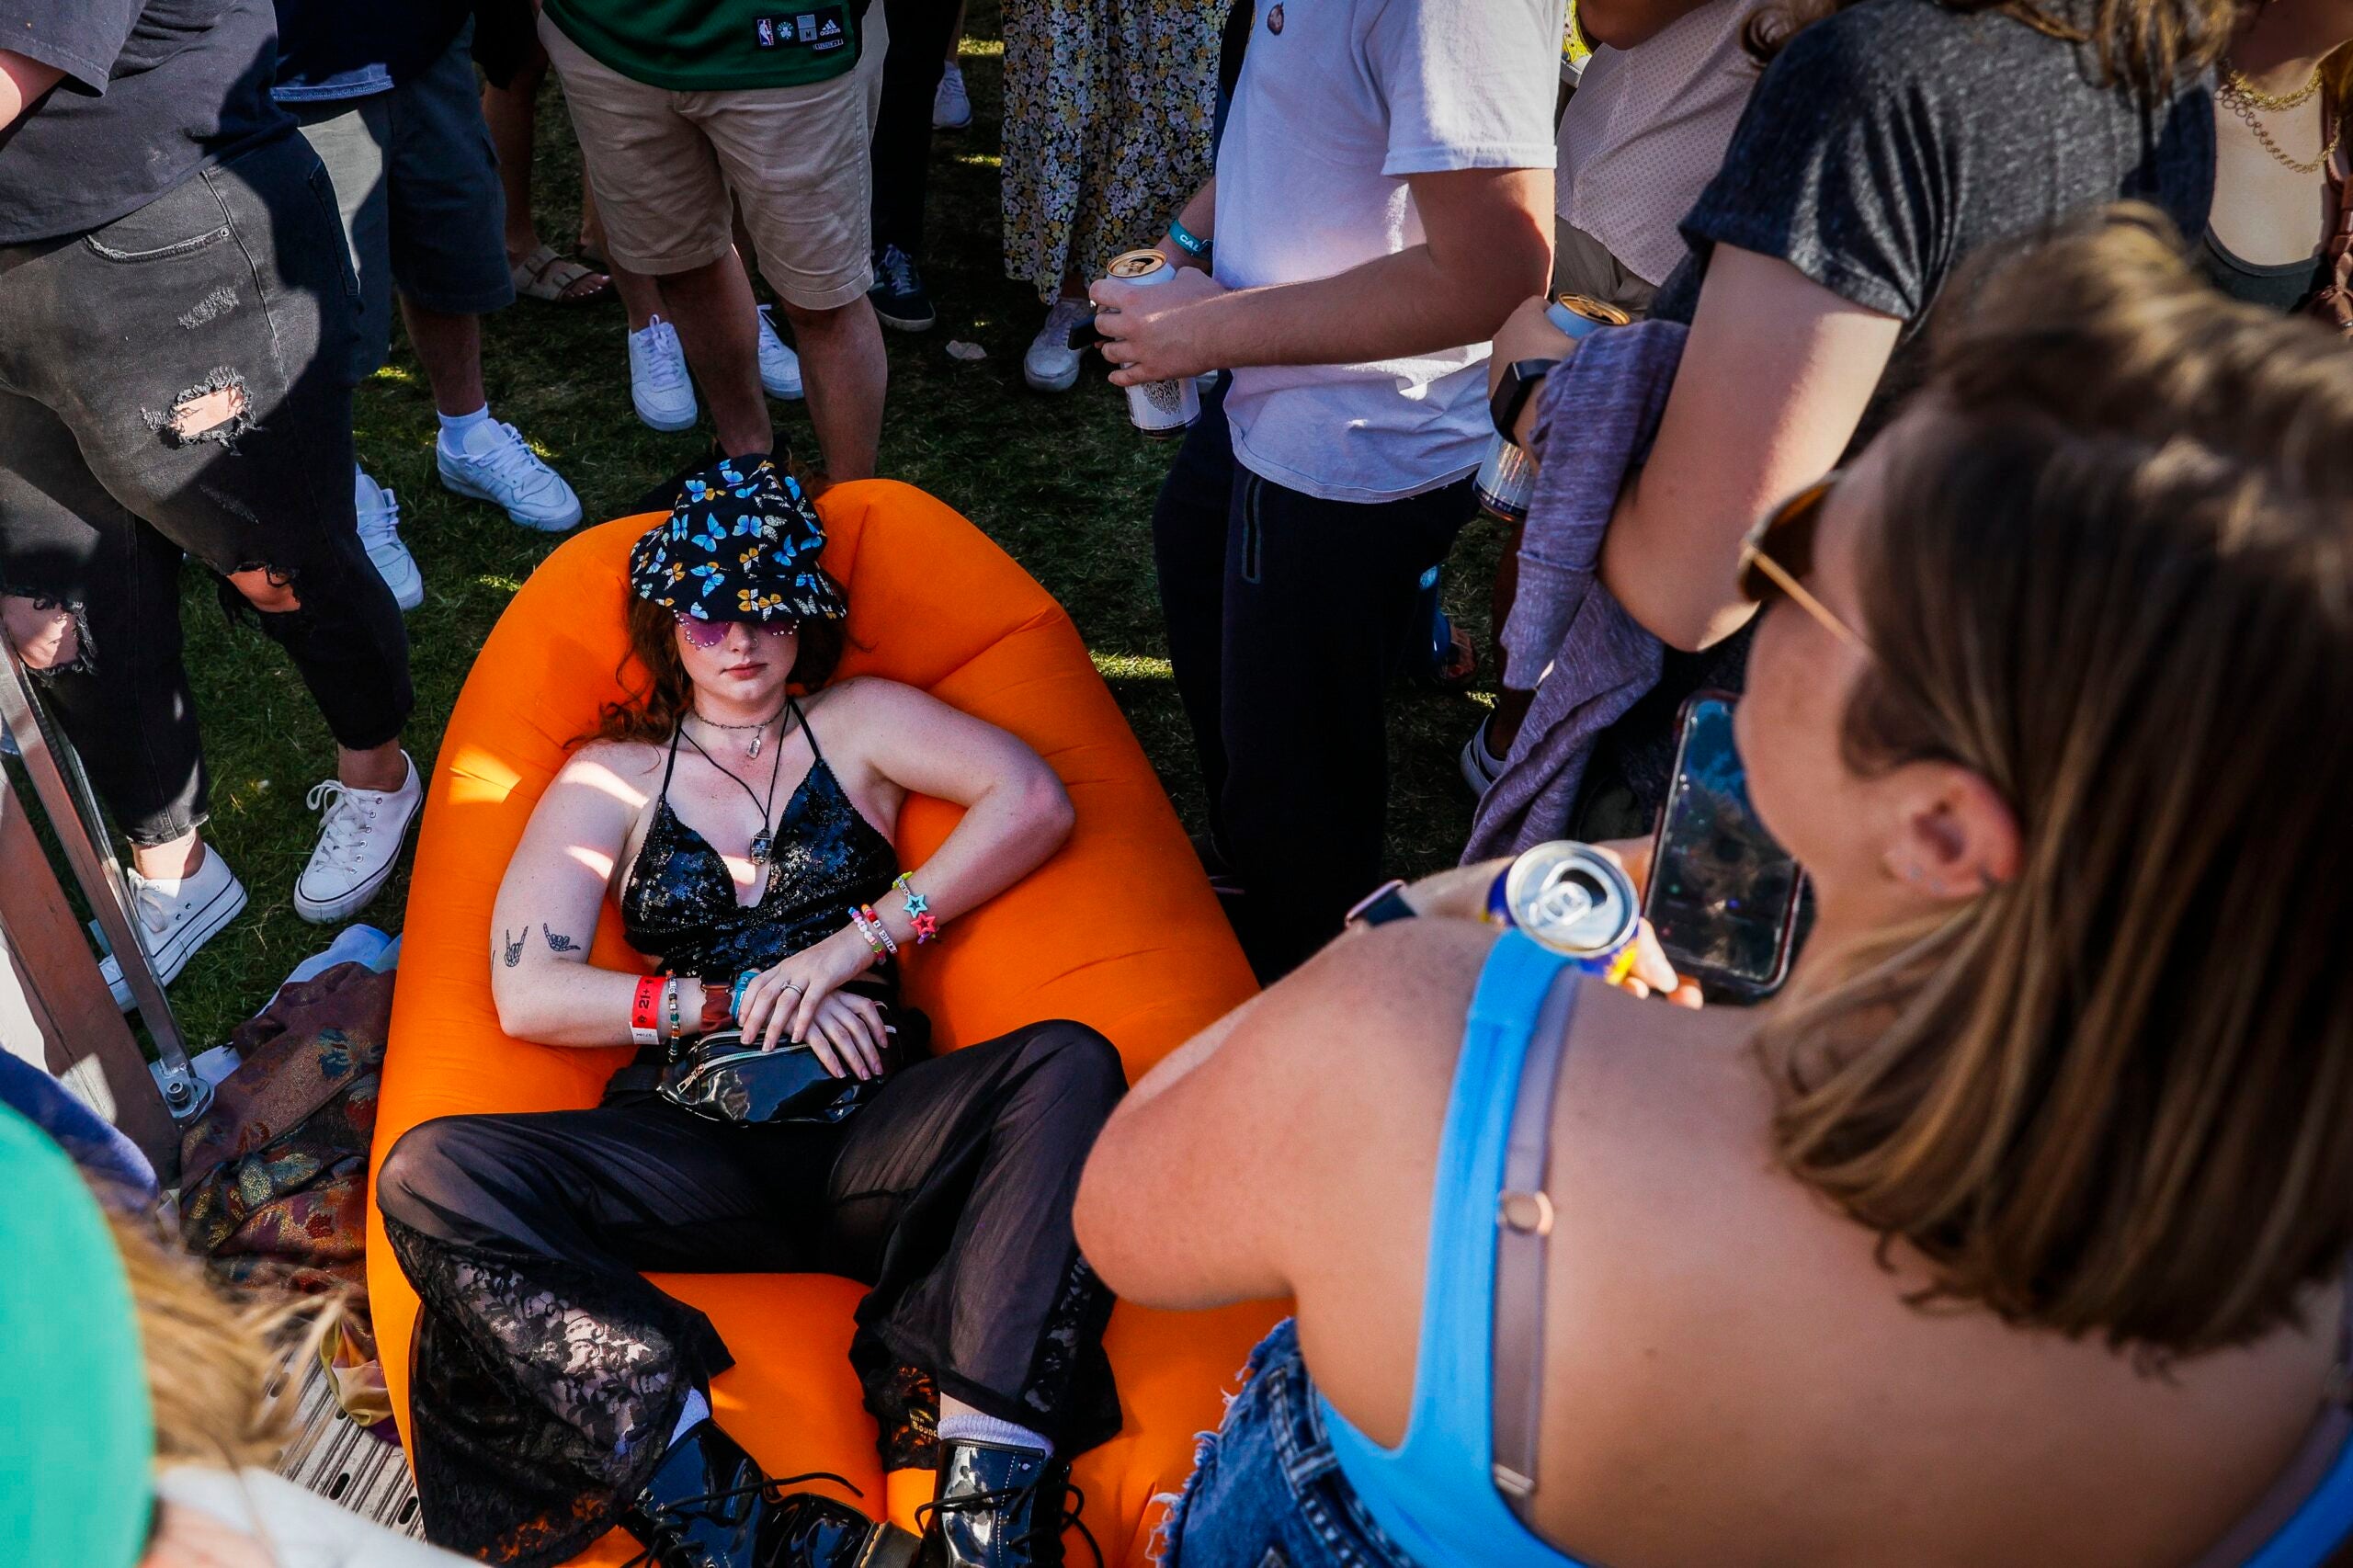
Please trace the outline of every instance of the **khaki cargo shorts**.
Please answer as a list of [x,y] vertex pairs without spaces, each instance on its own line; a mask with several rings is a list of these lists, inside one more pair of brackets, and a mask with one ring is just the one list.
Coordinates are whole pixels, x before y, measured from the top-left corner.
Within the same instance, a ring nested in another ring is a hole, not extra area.
[[732,244],[731,190],[742,208],[762,274],[783,301],[801,309],[823,310],[852,303],[870,286],[870,144],[888,43],[881,4],[869,7],[858,65],[833,80],[790,87],[677,92],[636,82],[590,56],[542,14],[538,34],[559,74],[614,262],[654,276],[681,272],[715,262]]

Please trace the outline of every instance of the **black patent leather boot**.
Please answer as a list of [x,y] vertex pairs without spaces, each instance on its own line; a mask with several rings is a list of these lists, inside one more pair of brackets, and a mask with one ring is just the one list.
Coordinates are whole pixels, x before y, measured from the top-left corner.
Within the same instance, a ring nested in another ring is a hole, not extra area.
[[786,1493],[766,1476],[747,1453],[714,1424],[706,1420],[692,1427],[667,1450],[645,1488],[623,1508],[619,1523],[647,1549],[642,1561],[660,1568],[915,1568],[919,1540],[889,1523],[875,1523],[847,1505],[815,1493]]
[[[1070,1467],[1029,1449],[974,1441],[941,1441],[937,1498],[926,1510],[926,1568],[1060,1568],[1064,1562],[1062,1536],[1066,1518],[1063,1506]],[[1092,1550],[1092,1536],[1079,1525]]]

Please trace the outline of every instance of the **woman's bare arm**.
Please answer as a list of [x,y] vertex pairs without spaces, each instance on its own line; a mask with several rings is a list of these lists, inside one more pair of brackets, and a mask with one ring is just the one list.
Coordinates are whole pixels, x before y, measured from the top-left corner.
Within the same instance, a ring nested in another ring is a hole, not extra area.
[[1781,260],[1720,244],[1713,254],[1682,359],[1650,458],[1621,494],[1604,543],[1601,572],[1608,586],[1640,623],[1672,646],[1687,650],[1706,647],[1740,628],[1753,609],[1735,590],[1738,546],[1748,527],[1768,508],[1835,466],[1852,437],[1898,342],[1900,320],[1851,303]]
[[[1373,1190],[1392,1176],[1410,1187],[1431,1160],[1465,1002],[1495,930],[1468,921],[1426,920],[1344,934],[1301,969],[1209,1028],[1147,1074],[1117,1108],[1093,1148],[1077,1197],[1074,1225],[1089,1262],[1119,1294],[1154,1307],[1188,1310],[1290,1294],[1307,1281],[1361,1265],[1370,1247],[1418,1248],[1427,1195]],[[1381,1237],[1368,1235],[1360,1216],[1402,1205],[1417,1221]],[[1418,1136],[1433,1150],[1403,1147]]]
[[[963,817],[933,856],[909,871],[909,882],[943,926],[1022,879],[1060,847],[1074,824],[1074,812],[1056,774],[1019,738],[908,686],[870,678],[851,680],[830,691],[817,711],[832,736],[831,751],[852,793],[876,799],[892,817],[907,792],[925,794],[966,808]],[[874,962],[865,938],[847,924],[840,931],[765,971],[745,991],[741,1024],[746,1036],[773,1043],[804,1040],[824,998]],[[876,914],[904,952],[915,945],[914,924],[902,895],[878,900]]]
[[[828,707],[847,703],[863,762],[898,792],[927,795],[964,808],[964,816],[935,853],[909,875],[943,926],[1023,879],[1061,847],[1074,825],[1074,812],[1057,775],[1035,751],[1013,734],[906,685],[870,678],[847,684]],[[892,934],[904,943],[914,932],[899,897],[878,908]]]
[[[592,968],[588,953],[604,898],[613,881],[637,813],[648,803],[645,785],[626,767],[627,747],[585,746],[561,769],[536,808],[501,885],[494,909],[491,935],[493,991],[502,1028],[508,1035],[556,1046],[599,1047],[629,1043],[631,1004],[640,974]],[[698,994],[684,1004],[699,1011]]]

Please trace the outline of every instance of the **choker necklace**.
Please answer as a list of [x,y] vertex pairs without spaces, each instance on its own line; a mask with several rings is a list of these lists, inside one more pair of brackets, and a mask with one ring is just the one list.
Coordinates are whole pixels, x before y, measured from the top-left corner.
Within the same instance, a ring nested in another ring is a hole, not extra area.
[[709,720],[698,712],[690,710],[690,715],[699,723],[716,730],[733,732],[756,732],[746,752],[747,758],[756,758],[765,741],[767,728],[782,718],[785,710],[780,708],[778,712],[766,720],[752,723],[730,724]]

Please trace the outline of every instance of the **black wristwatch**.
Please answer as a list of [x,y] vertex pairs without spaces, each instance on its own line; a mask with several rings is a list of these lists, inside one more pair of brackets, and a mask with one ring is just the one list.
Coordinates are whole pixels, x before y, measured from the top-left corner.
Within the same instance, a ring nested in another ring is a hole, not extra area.
[[1517,444],[1516,426],[1527,403],[1550,372],[1561,362],[1556,358],[1532,358],[1507,364],[1490,399],[1490,414],[1496,433],[1506,441]]
[[1406,883],[1401,880],[1392,880],[1363,898],[1348,910],[1344,919],[1344,926],[1348,926],[1382,925],[1394,920],[1417,917],[1418,913],[1404,895]]

